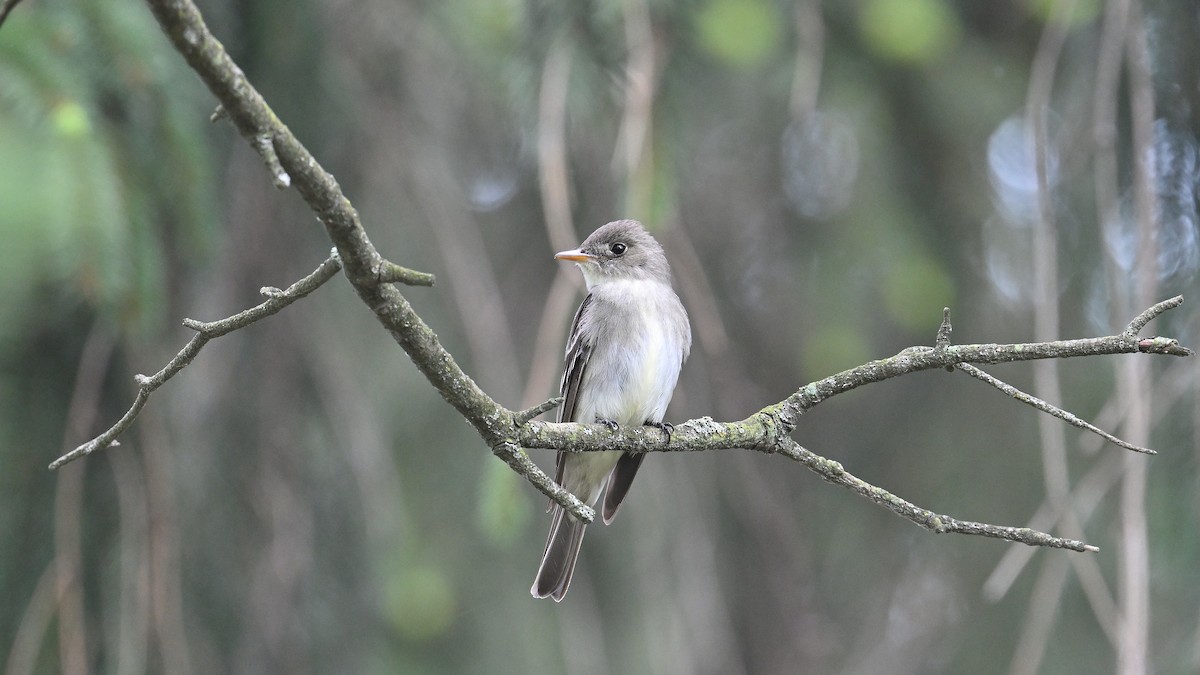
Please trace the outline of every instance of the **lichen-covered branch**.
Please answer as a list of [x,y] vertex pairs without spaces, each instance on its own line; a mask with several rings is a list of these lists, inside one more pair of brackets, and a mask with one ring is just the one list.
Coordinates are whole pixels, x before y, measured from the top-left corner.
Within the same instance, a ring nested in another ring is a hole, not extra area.
[[[263,159],[277,187],[293,186],[319,219],[338,251],[346,276],[361,299],[445,400],[471,423],[494,453],[547,495],[585,521],[593,519],[592,510],[557,485],[529,459],[521,448],[547,448],[565,450],[691,451],[742,448],[783,455],[933,531],[991,536],[1036,545],[1092,550],[1088,545],[1029,530],[962,521],[921,509],[845,472],[840,465],[804,450],[789,437],[800,415],[828,398],[860,386],[924,370],[977,364],[1127,353],[1190,355],[1191,351],[1169,338],[1137,338],[1137,333],[1152,319],[1183,302],[1180,296],[1143,311],[1119,336],[1013,345],[949,345],[950,324],[946,316],[935,347],[915,347],[811,383],[785,399],[739,422],[719,423],[706,417],[676,425],[670,437],[655,428],[623,428],[611,431],[603,426],[533,422],[530,412],[514,413],[492,399],[470,379],[392,282],[423,285],[432,284],[432,277],[386,261],[370,242],[356,212],[335,181],[277,117],[205,25],[192,0],[146,0],[167,35],[217,99],[223,114]],[[120,430],[97,438],[95,447],[106,447]],[[187,347],[176,371],[194,356]],[[141,405],[151,389],[138,391]]]
[[[1046,359],[1136,353],[1190,355],[1191,351],[1170,338],[1144,338],[1124,333],[1112,336],[1036,343],[945,345],[941,348],[911,347],[891,357],[870,362],[806,385],[783,401],[764,408],[742,421],[722,424],[705,417],[676,425],[670,439],[653,428],[622,428],[610,433],[601,425],[531,422],[517,429],[513,440],[524,448],[568,448],[575,451],[624,449],[638,451],[688,451],[748,448],[776,451],[779,438],[787,437],[795,427],[798,417],[826,399],[865,385],[917,372],[966,364],[989,364]],[[1155,305],[1154,317],[1182,303],[1182,296]]]

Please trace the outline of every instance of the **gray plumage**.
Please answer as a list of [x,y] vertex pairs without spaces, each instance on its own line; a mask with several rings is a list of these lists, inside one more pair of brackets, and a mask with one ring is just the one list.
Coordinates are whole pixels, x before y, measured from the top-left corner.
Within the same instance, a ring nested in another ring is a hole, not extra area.
[[[660,425],[692,341],[687,314],[671,286],[670,269],[660,244],[635,220],[622,220],[606,224],[591,234],[578,249],[557,253],[556,258],[578,263],[589,291],[575,315],[567,345],[561,394],[564,398],[558,421],[590,423],[601,421],[627,425]],[[605,525],[613,519],[645,455],[616,452],[557,453],[555,481],[592,506],[605,494],[602,515]],[[544,553],[531,592],[536,597],[550,597],[561,602],[569,586],[586,526],[552,502],[552,522]]]

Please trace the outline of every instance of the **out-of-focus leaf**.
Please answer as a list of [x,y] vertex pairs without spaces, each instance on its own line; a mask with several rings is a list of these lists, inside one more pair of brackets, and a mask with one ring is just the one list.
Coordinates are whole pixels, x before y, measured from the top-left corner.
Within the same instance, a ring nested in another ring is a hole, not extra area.
[[761,0],[712,0],[696,15],[695,26],[701,46],[708,52],[728,65],[749,68],[761,65],[778,50],[781,40],[780,26],[782,21],[772,6]]
[[[1103,5],[1100,0],[1072,0],[1070,10],[1070,15],[1066,17],[1067,21],[1074,25],[1089,23],[1097,18]],[[1024,0],[1024,3],[1030,12],[1044,21],[1050,19],[1056,15],[1056,9],[1063,5],[1062,0]]]
[[477,527],[483,537],[493,544],[508,549],[519,535],[524,532],[531,515],[530,499],[531,494],[525,482],[506,465],[486,455],[477,515]]
[[918,255],[901,255],[887,271],[883,281],[884,287],[885,309],[891,318],[906,329],[916,332],[926,330],[932,338],[941,318],[942,308],[953,304],[954,290],[951,278],[943,268],[931,259]]
[[395,570],[387,582],[386,593],[386,611],[393,627],[405,638],[416,641],[429,641],[442,635],[452,626],[456,605],[455,593],[448,576],[439,568],[428,565],[405,565]]
[[948,51],[958,39],[960,31],[959,20],[943,0],[869,0],[863,8],[860,16],[862,32],[868,45],[881,55],[891,59],[917,64],[932,61]]
[[87,114],[83,107],[74,101],[64,101],[54,106],[51,112],[52,125],[57,133],[68,138],[77,138],[87,135],[91,130],[91,125]]

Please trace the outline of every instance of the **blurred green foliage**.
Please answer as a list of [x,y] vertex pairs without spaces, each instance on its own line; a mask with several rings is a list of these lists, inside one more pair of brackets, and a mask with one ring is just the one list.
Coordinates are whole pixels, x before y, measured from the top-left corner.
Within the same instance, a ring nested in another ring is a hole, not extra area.
[[781,28],[782,18],[772,4],[762,0],[710,0],[697,12],[695,20],[698,39],[703,48],[721,61],[732,66],[746,68],[764,65],[777,53],[782,41]]
[[13,340],[22,332],[16,315],[39,310],[34,304],[38,290],[46,285],[66,290],[127,330],[145,332],[162,319],[169,283],[164,267],[185,250],[189,259],[203,254],[216,221],[208,146],[201,124],[203,111],[189,72],[165,53],[167,43],[141,4],[131,1],[108,3],[102,7],[50,1],[38,10],[14,12],[0,41],[0,97],[5,113],[0,119],[0,145],[11,160],[0,166],[0,234],[11,246],[2,281],[10,293],[0,322]]
[[946,0],[870,0],[864,4],[861,18],[862,30],[867,45],[886,58],[913,64],[927,63],[945,55],[953,48],[959,37],[958,18]]

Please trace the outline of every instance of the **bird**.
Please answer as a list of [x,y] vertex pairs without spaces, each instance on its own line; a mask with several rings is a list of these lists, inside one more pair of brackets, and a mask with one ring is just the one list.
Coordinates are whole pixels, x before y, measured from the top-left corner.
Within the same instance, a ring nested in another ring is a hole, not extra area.
[[[691,329],[687,313],[672,287],[670,267],[661,246],[637,220],[619,220],[603,225],[586,238],[578,249],[559,252],[554,258],[578,264],[588,292],[572,319],[559,395],[564,399],[558,414],[558,422],[601,423],[615,429],[619,425],[648,425],[661,428],[669,435],[672,427],[662,421],[691,346]],[[613,520],[646,454],[617,451],[570,452],[557,452],[555,482],[592,507],[603,494],[602,518],[606,526]],[[551,501],[552,524],[530,594],[562,601],[570,584],[587,524]]]

